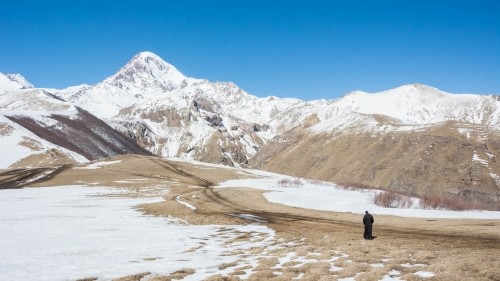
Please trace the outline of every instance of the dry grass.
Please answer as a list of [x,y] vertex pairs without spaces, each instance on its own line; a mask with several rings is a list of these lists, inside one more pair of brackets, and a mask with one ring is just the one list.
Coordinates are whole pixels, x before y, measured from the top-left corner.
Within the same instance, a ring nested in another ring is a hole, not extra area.
[[139,281],[144,277],[151,274],[150,272],[143,272],[145,273],[141,273],[132,275],[119,278],[113,279],[113,281]]
[[240,279],[239,277],[235,276],[230,276],[214,275],[215,276],[211,276],[204,280],[209,281],[239,281]]
[[223,270],[230,267],[234,267],[238,265],[238,263],[236,260],[235,262],[227,263],[222,264],[218,266],[219,270]]
[[30,149],[34,151],[39,151],[43,149],[43,147],[39,141],[27,137],[23,137],[19,144],[20,145]]
[[2,122],[0,122],[0,136],[5,136],[9,135],[14,131],[14,127],[13,127],[6,123]]

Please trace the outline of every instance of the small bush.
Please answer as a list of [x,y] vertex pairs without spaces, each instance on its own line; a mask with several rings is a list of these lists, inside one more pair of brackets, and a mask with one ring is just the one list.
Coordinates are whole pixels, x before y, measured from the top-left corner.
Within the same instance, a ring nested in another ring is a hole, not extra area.
[[306,182],[309,184],[317,186],[323,186],[332,185],[332,183],[330,183],[318,180],[311,179],[307,179]]
[[343,183],[339,183],[338,186],[346,190],[371,190],[376,189],[376,187],[367,185],[365,184],[354,182],[345,182]]
[[434,209],[449,210],[458,211],[476,209],[482,209],[483,207],[474,202],[466,201],[457,197],[449,197],[434,195],[424,195],[420,200],[420,208],[425,209]]
[[292,180],[287,178],[283,178],[285,179],[282,179],[277,182],[278,186],[283,187],[299,187],[304,185],[300,179],[296,179]]
[[391,190],[392,191],[382,191],[377,193],[374,197],[373,201],[376,205],[387,208],[411,208],[413,205],[413,200],[411,197],[401,194],[399,194]]

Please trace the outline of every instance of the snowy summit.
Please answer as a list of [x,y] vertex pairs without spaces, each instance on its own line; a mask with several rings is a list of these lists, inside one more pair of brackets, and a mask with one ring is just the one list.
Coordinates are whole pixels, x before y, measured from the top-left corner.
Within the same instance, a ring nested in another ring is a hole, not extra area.
[[141,52],[133,57],[131,60],[114,75],[103,81],[103,82],[120,88],[124,90],[138,90],[136,89],[147,91],[153,90],[170,91],[177,89],[182,85],[186,78],[182,73],[177,70],[174,66],[166,62],[161,58],[155,54],[150,52]]

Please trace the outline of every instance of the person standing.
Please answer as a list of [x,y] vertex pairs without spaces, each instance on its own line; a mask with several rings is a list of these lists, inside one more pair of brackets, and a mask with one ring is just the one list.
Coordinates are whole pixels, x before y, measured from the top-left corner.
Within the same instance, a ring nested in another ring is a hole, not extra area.
[[363,237],[368,240],[372,240],[374,238],[372,235],[372,226],[374,222],[374,219],[372,215],[367,211],[365,211],[365,214],[363,218],[363,223],[365,228]]

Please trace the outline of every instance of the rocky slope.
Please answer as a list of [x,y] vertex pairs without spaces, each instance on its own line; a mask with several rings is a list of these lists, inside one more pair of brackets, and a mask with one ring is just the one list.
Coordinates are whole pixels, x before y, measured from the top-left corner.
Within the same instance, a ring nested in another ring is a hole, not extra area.
[[270,124],[274,116],[279,114],[302,101],[295,99],[258,98],[247,93],[232,83],[214,82],[186,77],[174,67],[150,52],[144,52],[137,55],[114,75],[93,86],[83,86],[76,92],[60,91],[54,94],[61,98],[79,106],[98,116],[145,148],[157,155],[165,157],[180,157],[237,166],[246,166],[248,161],[267,140],[276,135],[275,127]]

